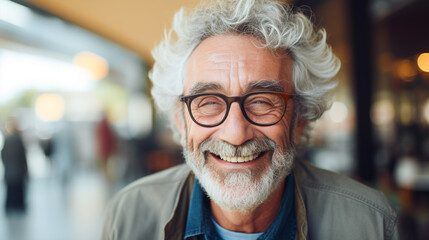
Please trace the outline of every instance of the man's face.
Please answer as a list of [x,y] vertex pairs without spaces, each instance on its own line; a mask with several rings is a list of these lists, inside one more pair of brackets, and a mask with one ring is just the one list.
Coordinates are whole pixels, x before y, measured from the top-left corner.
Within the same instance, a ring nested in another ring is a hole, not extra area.
[[[268,196],[290,171],[294,158],[290,133],[296,131],[292,122],[293,110],[293,100],[288,100],[285,114],[280,122],[271,126],[258,126],[250,123],[243,115],[238,103],[232,103],[228,116],[223,123],[215,127],[203,127],[193,122],[188,112],[184,110],[184,122],[177,119],[178,127],[182,132],[185,158],[211,199],[221,206],[245,210],[254,208],[265,200]],[[257,39],[253,37],[233,34],[228,34],[208,38],[201,42],[188,59],[185,78],[184,95],[206,92],[214,92],[223,94],[227,96],[240,96],[249,92],[265,90],[272,91],[283,91],[287,93],[293,93],[292,80],[292,60],[283,52],[272,53],[269,49],[261,47]],[[239,163],[235,161],[246,161]]]

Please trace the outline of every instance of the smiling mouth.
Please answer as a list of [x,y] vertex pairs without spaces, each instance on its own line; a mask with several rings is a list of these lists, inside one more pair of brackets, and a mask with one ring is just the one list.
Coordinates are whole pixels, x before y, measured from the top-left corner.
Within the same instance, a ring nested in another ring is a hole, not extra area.
[[221,160],[232,163],[240,163],[249,162],[254,160],[261,156],[267,152],[260,152],[262,153],[258,153],[246,156],[231,156],[217,155],[213,153],[211,153],[212,155]]

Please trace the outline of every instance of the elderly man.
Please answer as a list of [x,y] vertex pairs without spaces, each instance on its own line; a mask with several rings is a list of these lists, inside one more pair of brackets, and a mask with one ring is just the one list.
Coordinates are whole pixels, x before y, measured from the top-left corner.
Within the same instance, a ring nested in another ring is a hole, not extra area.
[[396,214],[383,195],[344,176],[318,169],[303,161],[295,159],[296,147],[302,140],[308,123],[317,120],[328,107],[332,90],[335,86],[333,79],[339,69],[340,63],[326,43],[325,30],[316,30],[307,17],[284,3],[267,0],[240,0],[236,1],[215,1],[202,5],[188,16],[181,10],[176,14],[172,31],[154,51],[155,64],[150,75],[153,85],[152,94],[159,109],[169,114],[187,163],[141,179],[121,191],[113,200],[106,215],[102,239],[349,239],[397,239]]

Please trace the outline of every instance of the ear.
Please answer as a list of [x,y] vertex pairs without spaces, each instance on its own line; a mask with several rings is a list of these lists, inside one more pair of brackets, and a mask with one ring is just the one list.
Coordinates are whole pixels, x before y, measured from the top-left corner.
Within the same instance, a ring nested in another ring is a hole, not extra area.
[[184,117],[183,110],[180,106],[176,106],[181,110],[176,111],[175,116],[174,114],[175,122],[176,126],[179,132],[180,136],[179,135],[180,140],[180,144],[184,147],[186,146],[186,129]]
[[307,121],[303,120],[304,119],[299,119],[295,127],[295,134],[294,138],[295,146],[297,146],[300,142],[301,136],[307,124]]

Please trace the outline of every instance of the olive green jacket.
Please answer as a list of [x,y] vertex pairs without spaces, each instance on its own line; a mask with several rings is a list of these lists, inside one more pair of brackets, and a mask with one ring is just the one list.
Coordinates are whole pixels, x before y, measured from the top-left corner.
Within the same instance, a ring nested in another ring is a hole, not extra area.
[[[345,176],[319,169],[303,161],[297,161],[293,170],[295,179],[295,209],[298,229],[296,239],[327,240],[398,239],[397,226],[397,215],[384,195],[380,192],[365,186]],[[107,210],[104,223],[102,235],[102,240],[145,240],[168,239],[183,239],[189,202],[193,188],[194,176],[187,165],[183,164],[141,179],[131,184],[114,197]]]

